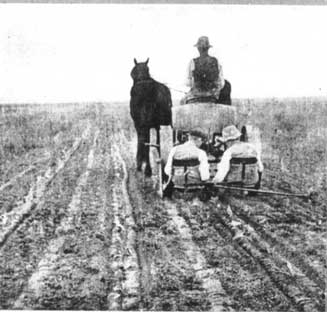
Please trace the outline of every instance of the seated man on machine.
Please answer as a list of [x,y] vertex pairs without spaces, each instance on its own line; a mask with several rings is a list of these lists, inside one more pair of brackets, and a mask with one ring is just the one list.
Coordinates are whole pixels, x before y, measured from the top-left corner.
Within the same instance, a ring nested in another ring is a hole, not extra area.
[[[206,137],[204,133],[201,130],[195,129],[190,131],[188,135],[188,141],[180,145],[173,147],[169,154],[166,165],[164,169],[165,173],[168,175],[170,183],[170,187],[174,185],[185,185],[185,178],[187,183],[199,183],[207,180],[210,178],[208,158],[206,152],[199,148],[202,144]],[[179,175],[175,172],[174,175],[174,163],[179,162],[184,164],[188,164],[187,173],[183,172]],[[169,188],[165,195],[169,197]]]
[[[263,170],[263,164],[262,164],[259,150],[252,144],[245,142],[240,141],[241,136],[241,132],[233,125],[230,126],[225,127],[222,132],[222,137],[220,137],[221,142],[226,143],[226,149],[220,161],[217,166],[217,172],[213,180],[214,183],[222,183],[226,178],[230,172],[231,166],[230,167],[231,161],[236,160],[237,164],[242,162],[237,162],[237,160],[248,159],[254,159],[254,162],[251,163],[255,165],[258,173],[258,179],[254,187],[259,189]],[[244,178],[242,175],[242,180]]]
[[208,51],[211,46],[208,37],[203,36],[198,39],[198,41],[195,45],[199,52],[200,56],[196,58],[191,60],[188,69],[187,80],[187,84],[191,89],[182,100],[181,104],[191,103],[195,101],[197,102],[201,101],[218,103],[220,91],[224,86],[225,82],[223,75],[222,68],[218,61],[215,57],[209,55]]

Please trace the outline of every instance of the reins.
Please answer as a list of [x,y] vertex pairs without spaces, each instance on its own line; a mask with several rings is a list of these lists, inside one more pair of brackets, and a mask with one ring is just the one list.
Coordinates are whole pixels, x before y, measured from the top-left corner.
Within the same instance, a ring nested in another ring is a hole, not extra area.
[[175,91],[178,92],[185,94],[183,95],[187,94],[187,92],[174,88],[168,85],[170,84],[167,83],[162,83],[165,85],[170,89]]
[[[172,87],[167,83],[161,83],[166,86],[170,89],[177,92],[182,93],[183,93],[184,95],[188,93],[186,92]],[[134,81],[134,85],[138,84],[147,83],[153,80],[152,78],[147,78],[149,79],[143,79],[138,81]]]

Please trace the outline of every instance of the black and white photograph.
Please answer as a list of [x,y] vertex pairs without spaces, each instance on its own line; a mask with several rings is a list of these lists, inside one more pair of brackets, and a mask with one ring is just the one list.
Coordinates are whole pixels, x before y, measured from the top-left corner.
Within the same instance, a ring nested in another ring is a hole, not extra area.
[[185,1],[111,2],[48,1],[0,3],[0,310],[196,311],[229,312],[271,311],[278,312],[326,312],[327,182],[327,4],[304,1],[295,4],[254,0],[249,2]]

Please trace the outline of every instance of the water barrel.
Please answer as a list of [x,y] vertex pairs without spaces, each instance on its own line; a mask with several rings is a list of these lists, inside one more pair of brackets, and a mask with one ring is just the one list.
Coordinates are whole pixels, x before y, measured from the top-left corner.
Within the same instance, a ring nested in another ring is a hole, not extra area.
[[188,131],[195,128],[201,129],[203,132],[208,134],[209,136],[214,133],[221,133],[223,128],[227,126],[236,124],[237,120],[236,108],[231,106],[219,104],[211,103],[193,103],[189,104],[174,106],[172,110],[173,124],[173,129],[179,130]]

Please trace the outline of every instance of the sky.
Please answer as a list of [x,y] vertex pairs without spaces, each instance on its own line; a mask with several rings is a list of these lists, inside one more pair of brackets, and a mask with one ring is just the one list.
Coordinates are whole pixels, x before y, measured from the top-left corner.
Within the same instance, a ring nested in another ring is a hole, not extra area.
[[150,72],[153,78],[170,86],[174,100],[181,98],[188,89],[185,85],[187,67],[190,60],[199,54],[194,46],[199,36],[207,35],[213,47],[209,50],[210,54],[217,57],[223,68],[224,76],[232,83],[232,97],[239,98],[301,96],[327,96],[327,42],[326,38],[327,20],[327,6],[250,5],[168,4],[66,4],[45,3],[41,4],[12,4],[0,3],[0,103],[47,103],[56,102],[121,101],[129,100],[129,94],[132,83],[130,72],[134,64],[133,59],[144,61],[149,57]]

